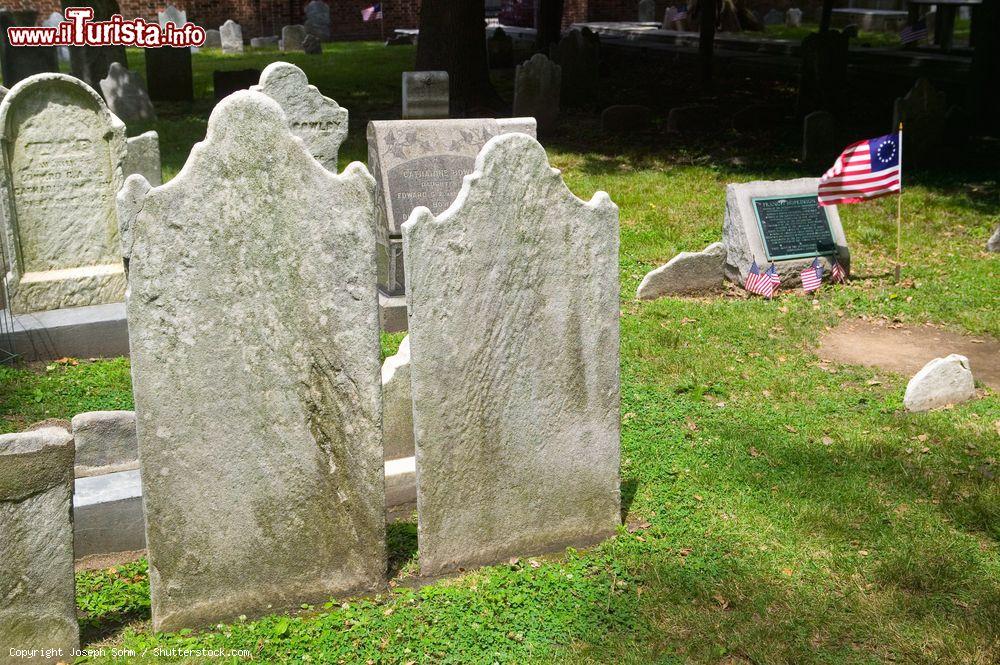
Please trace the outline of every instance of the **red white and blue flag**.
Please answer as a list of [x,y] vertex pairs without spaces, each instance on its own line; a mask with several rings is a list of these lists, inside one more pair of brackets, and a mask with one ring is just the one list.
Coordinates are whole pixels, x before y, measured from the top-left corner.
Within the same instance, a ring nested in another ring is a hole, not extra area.
[[901,191],[901,132],[854,143],[847,147],[828,171],[821,177],[818,189],[818,201],[820,205],[834,205],[860,202]]
[[840,261],[834,260],[831,272],[831,282],[836,283],[842,283],[846,282],[846,272],[839,262]]
[[771,279],[771,272],[774,268],[773,264],[766,272],[761,273],[758,264],[754,261],[748,273],[744,283],[744,288],[749,292],[771,298],[776,288],[775,282]]
[[677,7],[676,12],[673,17],[673,20],[676,21],[686,20],[688,17],[688,8],[686,4]]
[[373,20],[381,20],[383,16],[380,2],[373,5],[362,10],[361,14],[362,14],[363,21],[367,22]]
[[802,286],[806,293],[810,293],[820,288],[822,281],[824,270],[817,257],[815,258],[810,266],[808,266],[801,271],[801,276]]
[[771,282],[773,286],[773,291],[776,292],[780,286],[781,279],[773,262],[768,269],[764,274],[766,275]]
[[907,44],[916,42],[928,38],[928,26],[925,18],[921,18],[913,23],[905,25],[899,32],[900,40],[902,44]]

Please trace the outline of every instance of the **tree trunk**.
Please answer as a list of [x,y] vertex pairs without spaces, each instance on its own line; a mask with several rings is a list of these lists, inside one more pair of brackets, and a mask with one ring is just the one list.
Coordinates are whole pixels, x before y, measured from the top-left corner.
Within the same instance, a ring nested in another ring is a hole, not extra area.
[[820,32],[825,32],[829,31],[831,22],[833,5],[833,0],[823,0],[822,8],[821,9]]
[[416,61],[416,71],[440,70],[448,72],[450,83],[450,108],[453,117],[461,117],[490,110],[500,110],[504,105],[493,88],[489,78],[485,32],[485,3],[480,1],[423,0],[420,11],[419,34]]
[[715,0],[702,0],[698,5],[700,23],[699,50],[702,81],[707,83],[713,79],[714,39],[717,21],[717,4]]
[[548,56],[550,45],[559,41],[560,37],[564,4],[564,0],[537,0],[538,4],[536,16],[536,33],[535,50]]

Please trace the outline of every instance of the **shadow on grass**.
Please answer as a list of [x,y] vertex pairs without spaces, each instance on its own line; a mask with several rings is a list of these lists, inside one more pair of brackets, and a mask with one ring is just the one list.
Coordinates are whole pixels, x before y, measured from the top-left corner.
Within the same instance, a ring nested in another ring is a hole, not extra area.
[[417,524],[413,521],[399,521],[388,524],[387,529],[388,553],[388,577],[392,579],[399,575],[405,567],[412,563],[416,564],[418,557]]

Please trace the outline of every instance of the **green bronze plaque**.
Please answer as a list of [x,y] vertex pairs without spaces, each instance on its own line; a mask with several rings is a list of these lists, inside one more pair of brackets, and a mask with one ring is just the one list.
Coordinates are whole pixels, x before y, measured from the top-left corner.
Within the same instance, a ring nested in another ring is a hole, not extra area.
[[836,254],[836,246],[825,208],[819,205],[816,195],[805,196],[763,197],[751,199],[760,232],[764,243],[766,258],[771,261],[805,258]]

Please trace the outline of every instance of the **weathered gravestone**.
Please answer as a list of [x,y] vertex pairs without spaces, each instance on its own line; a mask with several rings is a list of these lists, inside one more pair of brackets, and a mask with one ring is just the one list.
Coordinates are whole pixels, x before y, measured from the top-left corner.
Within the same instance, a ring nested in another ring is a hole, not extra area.
[[330,10],[329,5],[321,0],[311,0],[304,8],[305,21],[304,24],[306,31],[311,35],[322,41],[329,40],[331,36],[331,29]]
[[596,97],[599,73],[600,40],[597,34],[585,27],[581,29],[575,28],[567,32],[558,43],[552,46],[550,56],[562,67],[561,76],[562,87],[561,100],[565,105],[580,106],[591,103]]
[[949,109],[946,95],[938,90],[925,78],[920,78],[906,96],[895,100],[893,123],[891,131],[896,131],[900,122],[904,123],[903,140],[903,154],[908,165],[925,165],[941,158],[942,154],[948,147],[947,117]]
[[798,95],[796,103],[796,116],[802,117],[816,110],[825,110],[837,115],[843,110],[846,97],[843,92],[847,87],[847,72],[849,37],[846,31],[839,31],[831,29],[824,32],[811,33],[802,40],[801,57],[802,61]]
[[303,25],[287,25],[282,28],[281,35],[281,50],[286,52],[293,51],[303,51],[303,41],[306,35],[306,31]]
[[322,95],[315,86],[309,85],[306,75],[298,66],[283,62],[275,62],[266,67],[260,77],[260,83],[250,89],[262,92],[278,102],[284,111],[293,135],[300,137],[314,157],[330,171],[337,173],[339,147],[347,136],[349,112],[334,100]]
[[123,121],[127,123],[137,121],[146,122],[155,120],[156,115],[142,78],[137,74],[130,71],[117,62],[112,62],[106,78],[100,81],[100,90],[110,110]]
[[791,8],[786,11],[785,18],[785,24],[789,27],[800,27],[801,25],[803,14],[802,10],[797,8]]
[[386,461],[414,456],[409,337],[405,336],[400,344],[397,353],[385,359],[381,372],[384,408],[383,415],[383,427],[385,454]]
[[[47,27],[58,27],[65,19],[61,13],[57,12],[52,12],[46,20],[42,22],[42,26]],[[69,48],[65,46],[60,46],[56,48],[58,60],[62,62],[69,62],[70,58]]]
[[601,115],[601,128],[604,133],[611,134],[625,134],[647,130],[652,125],[652,110],[644,105],[613,105],[604,109]]
[[987,243],[986,247],[987,251],[997,253],[995,252],[1000,252],[1000,225],[998,225],[991,236]]
[[537,53],[516,68],[513,107],[513,115],[519,117],[533,117],[537,120],[538,131],[542,133],[553,129],[559,113],[561,85],[561,68],[543,54]]
[[638,22],[656,22],[656,5],[655,0],[639,0],[638,5]]
[[141,177],[130,176],[118,198],[123,250],[129,262],[128,312],[133,382],[147,525],[153,627],[157,631],[204,625],[382,587],[386,566],[378,317],[374,286],[374,182],[362,164],[351,164],[340,176],[323,169],[291,133],[278,103],[260,93],[241,90],[217,104],[210,118],[205,140],[194,147],[184,168],[168,185],[152,189]]
[[402,72],[402,119],[439,119],[449,117],[449,77],[446,71],[421,71],[417,72]]
[[[71,71],[74,76],[83,80],[95,90],[99,90],[100,80],[106,76],[112,63],[117,61],[127,68],[128,64],[125,46],[71,46],[70,51]],[[114,14],[122,14],[117,0],[62,0],[62,6],[64,14],[67,7],[91,7],[94,11],[93,22],[109,21]]]
[[127,151],[123,169],[125,176],[136,174],[142,175],[152,186],[159,186],[162,182],[162,170],[160,158],[160,152],[157,133],[151,130],[139,135],[127,139]]
[[724,282],[724,266],[726,255],[724,243],[716,242],[699,252],[680,252],[668,262],[646,274],[637,289],[636,297],[640,300],[652,300],[668,295],[689,295],[707,293],[720,290]]
[[368,127],[368,160],[377,181],[376,200],[378,219],[378,282],[381,296],[400,296],[405,292],[401,226],[416,206],[426,206],[436,214],[442,212],[450,205],[461,188],[463,177],[473,172],[476,155],[489,139],[506,132],[521,132],[535,136],[536,126],[532,118],[501,119],[430,120],[422,121],[372,121]]
[[187,23],[186,12],[178,8],[172,4],[168,4],[164,10],[157,12],[158,21],[160,26],[163,27],[169,22],[173,23],[175,27],[179,28]]
[[500,27],[496,27],[491,35],[487,40],[487,44],[488,60],[490,68],[500,69],[513,67],[513,39]]
[[[72,513],[74,447],[71,435],[63,428],[49,427],[27,432],[0,435],[0,588],[0,642],[3,646],[0,662],[72,662],[72,651],[79,648],[79,626],[76,618]],[[21,658],[8,650],[54,650],[52,657]]]
[[269,48],[278,47],[281,41],[279,37],[275,36],[266,36],[262,37],[255,37],[250,39],[250,47],[256,49]]
[[453,205],[437,218],[425,208],[416,209],[402,228],[409,281],[407,294],[418,491],[418,532],[421,574],[429,575],[572,546],[587,546],[614,534],[620,519],[619,464],[619,322],[618,209],[601,191],[588,202],[576,198],[548,162],[544,148],[530,136],[507,134],[488,141]]
[[115,218],[115,196],[123,180],[122,168],[125,157],[125,127],[95,91],[77,78],[51,72],[30,77],[13,88],[0,105],[0,128],[5,162],[9,167],[5,235],[6,247],[13,248],[8,275],[8,290],[12,312],[20,313],[123,301],[125,282]]
[[15,47],[10,44],[7,31],[9,27],[34,26],[38,13],[34,11],[18,11],[0,10],[0,69],[6,87],[12,87],[20,81],[35,74],[49,72],[58,72],[59,68],[57,50],[53,47]]
[[208,29],[206,32],[206,37],[202,48],[222,48],[222,44],[221,31],[216,29]]
[[760,181],[727,185],[723,241],[726,246],[726,278],[742,285],[754,261],[761,267],[774,263],[786,286],[798,283],[800,271],[818,257],[827,274],[836,259],[847,272],[850,268],[850,255],[836,206],[819,206],[817,198],[818,178],[802,178],[785,181]]
[[322,54],[322,43],[318,38],[310,34],[306,34],[302,41],[302,49],[304,53],[311,55],[318,55]]
[[241,26],[229,18],[219,29],[221,41],[221,46],[224,53],[244,53],[244,48],[242,30]]
[[260,70],[249,68],[250,69],[232,70],[219,70],[213,71],[213,81],[214,97],[217,102],[233,93],[239,90],[245,90],[257,84],[262,73]]

